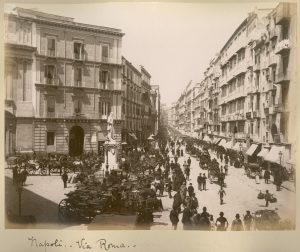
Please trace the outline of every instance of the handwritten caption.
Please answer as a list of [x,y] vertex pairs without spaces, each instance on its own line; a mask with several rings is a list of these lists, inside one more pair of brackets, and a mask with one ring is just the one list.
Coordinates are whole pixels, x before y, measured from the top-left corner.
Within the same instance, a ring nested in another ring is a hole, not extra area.
[[77,250],[82,251],[108,251],[118,249],[118,250],[125,249],[134,248],[137,246],[134,244],[129,244],[122,242],[111,242],[104,238],[97,239],[96,241],[90,242],[86,239],[82,238],[78,240],[67,242],[61,239],[47,240],[38,240],[36,237],[32,236],[28,238],[29,245],[30,247],[40,249],[46,252],[49,250],[53,250],[52,251],[60,249],[69,248],[75,251]]

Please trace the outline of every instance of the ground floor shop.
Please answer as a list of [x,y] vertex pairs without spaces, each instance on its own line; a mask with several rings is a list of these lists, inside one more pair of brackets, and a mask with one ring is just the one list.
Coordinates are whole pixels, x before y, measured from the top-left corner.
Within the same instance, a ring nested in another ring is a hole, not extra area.
[[[107,139],[107,122],[104,120],[78,119],[48,119],[26,118],[15,118],[14,124],[10,126],[10,121],[6,120],[7,122],[5,142],[7,155],[11,155],[15,152],[45,152],[49,153],[53,152],[62,153],[66,153],[75,156],[81,155],[84,152],[98,152],[104,144]],[[114,120],[113,137],[117,145],[121,142],[121,121]]]

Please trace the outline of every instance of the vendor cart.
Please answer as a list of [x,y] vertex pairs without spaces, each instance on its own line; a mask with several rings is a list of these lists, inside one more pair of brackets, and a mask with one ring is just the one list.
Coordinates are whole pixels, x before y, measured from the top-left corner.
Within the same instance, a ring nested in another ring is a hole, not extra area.
[[249,178],[255,178],[256,174],[259,173],[260,175],[260,166],[256,163],[248,163],[246,166],[246,173]]

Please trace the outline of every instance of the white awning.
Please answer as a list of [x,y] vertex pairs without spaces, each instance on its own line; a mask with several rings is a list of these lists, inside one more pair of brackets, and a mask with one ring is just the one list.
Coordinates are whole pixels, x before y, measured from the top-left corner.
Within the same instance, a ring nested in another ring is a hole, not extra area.
[[258,147],[258,145],[256,144],[252,144],[248,150],[247,150],[246,154],[250,156],[253,155],[253,154],[256,150]]
[[220,139],[220,138],[215,137],[213,141],[213,143],[217,143]]
[[288,158],[288,154],[284,146],[272,146],[270,151],[269,152],[264,158],[266,161],[274,162],[272,163],[284,164],[287,160],[288,162],[287,156]]
[[225,145],[224,147],[228,149],[232,149],[233,145],[233,142],[232,141],[228,141]]
[[202,139],[207,142],[211,142],[211,139],[207,136],[206,136]]
[[259,157],[263,157],[264,158],[269,152],[270,151],[266,148],[262,148],[262,149],[258,154],[257,156]]
[[225,147],[226,144],[226,140],[224,139],[222,139],[219,143],[218,145],[224,147]]

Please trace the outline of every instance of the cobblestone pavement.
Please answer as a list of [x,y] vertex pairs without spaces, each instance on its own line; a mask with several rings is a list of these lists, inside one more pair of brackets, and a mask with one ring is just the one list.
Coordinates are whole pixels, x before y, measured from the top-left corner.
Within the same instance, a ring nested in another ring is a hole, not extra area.
[[[202,208],[206,206],[208,212],[214,216],[214,220],[219,217],[219,212],[223,211],[230,224],[234,220],[236,212],[240,214],[241,218],[246,214],[246,210],[250,210],[252,212],[262,209],[267,209],[265,206],[265,201],[257,199],[257,196],[260,190],[263,192],[268,189],[277,199],[277,203],[270,203],[268,209],[277,209],[279,216],[283,219],[289,219],[295,223],[296,205],[295,193],[292,191],[284,188],[280,191],[276,191],[276,188],[274,184],[266,184],[262,178],[259,184],[256,184],[254,179],[250,179],[245,175],[243,169],[238,169],[233,167],[229,167],[228,175],[225,179],[226,186],[225,190],[226,194],[224,198],[224,204],[220,205],[218,194],[219,185],[215,184],[210,184],[207,179],[207,191],[198,191],[197,178],[200,172],[205,173],[207,177],[207,171],[200,169],[198,162],[195,158],[192,157],[190,180],[187,184],[192,183],[194,187],[199,204],[198,212],[202,212]],[[172,229],[169,217],[169,213],[172,207],[173,199],[169,199],[166,192],[162,200],[164,208],[164,212],[156,214],[161,216],[155,219],[156,224],[151,227],[151,229]],[[189,157],[186,153],[183,157],[178,158],[182,168],[183,162]],[[182,213],[179,216],[180,221],[177,228],[179,230],[183,229],[181,221]],[[217,157],[212,153],[211,153],[212,157]],[[289,188],[293,188],[290,184]],[[172,192],[172,196],[176,193]]]

